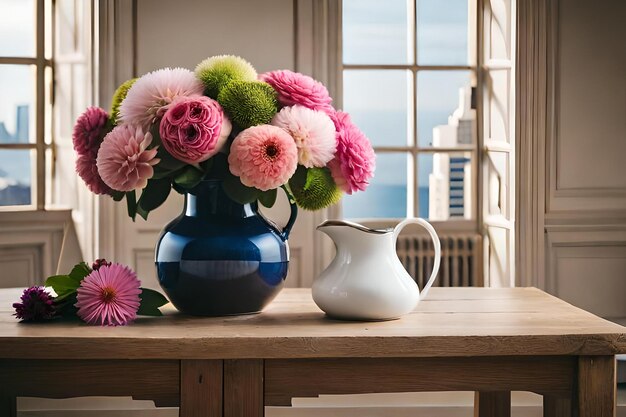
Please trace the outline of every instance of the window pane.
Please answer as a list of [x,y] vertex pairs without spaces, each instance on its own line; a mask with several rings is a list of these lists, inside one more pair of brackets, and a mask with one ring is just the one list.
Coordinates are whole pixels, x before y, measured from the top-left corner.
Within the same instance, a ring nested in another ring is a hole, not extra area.
[[35,56],[36,9],[34,0],[0,0],[0,56],[23,57],[31,57]]
[[403,218],[407,216],[407,178],[409,155],[404,153],[378,153],[377,155],[375,175],[366,191],[357,192],[351,195],[345,195],[343,199],[343,217],[348,218]]
[[34,122],[35,100],[34,94],[35,74],[35,66],[23,65],[0,65],[0,90],[2,97],[0,100],[0,143],[26,143],[35,141]]
[[472,164],[471,152],[447,153],[419,154],[418,162],[419,217],[437,221],[452,219],[472,219],[473,197],[472,189],[474,182],[472,175]]
[[343,17],[343,59],[345,64],[406,64],[413,63],[413,47],[409,40],[413,35],[409,35],[409,0],[344,0],[342,13]]
[[417,0],[417,32],[418,62],[422,65],[467,65],[469,60],[468,53],[468,0]]
[[471,109],[471,84],[470,71],[419,71],[417,79],[417,113],[419,146],[423,147],[436,146],[447,147],[473,144],[475,140],[475,110]]
[[345,70],[343,78],[343,103],[345,111],[349,112],[353,121],[357,124],[370,139],[374,146],[406,146],[409,142],[409,120],[408,116],[411,105],[412,83],[410,71],[396,70]]
[[34,151],[28,150],[8,150],[0,149],[0,206],[21,205],[27,205],[31,204],[32,167]]

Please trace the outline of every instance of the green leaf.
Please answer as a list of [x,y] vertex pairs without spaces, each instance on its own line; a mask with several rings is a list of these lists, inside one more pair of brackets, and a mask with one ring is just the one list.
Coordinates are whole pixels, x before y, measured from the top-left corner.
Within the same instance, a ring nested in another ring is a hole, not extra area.
[[161,160],[154,168],[156,170],[172,172],[182,168],[186,165],[186,163],[175,158],[170,154],[166,151],[164,147],[160,147],[157,151],[157,156],[155,156]]
[[62,294],[54,298],[54,303],[58,305],[60,305],[65,302],[70,301],[71,301],[72,297],[72,296],[76,296],[77,292],[76,290],[72,291],[69,291]]
[[141,206],[138,206],[137,210],[137,214],[145,220],[148,221],[149,211],[144,210]]
[[136,194],[135,190],[126,193],[127,206],[128,216],[135,222],[137,206]]
[[116,191],[114,190],[111,196],[112,197],[114,201],[118,202],[122,200],[125,196],[125,193],[120,191]]
[[202,170],[206,173],[210,171],[213,165],[214,159],[212,158],[211,158],[199,163],[199,164]]
[[224,190],[227,195],[233,200],[240,204],[245,204],[253,202],[259,198],[261,191],[253,187],[248,187],[242,184],[239,178],[233,175],[229,175],[224,179],[223,186]]
[[261,204],[266,207],[269,208],[273,207],[276,201],[277,197],[277,189],[272,189],[267,191],[259,193],[258,199]]
[[139,213],[139,209],[135,211],[141,215],[144,212],[148,212],[157,208],[166,201],[171,189],[171,181],[167,177],[162,179],[152,179],[148,180],[148,183],[142,192],[138,205],[142,209],[142,213]]
[[57,297],[54,302],[57,313],[57,315],[64,317],[76,317],[77,309],[75,305],[77,302],[77,292],[73,291],[64,295],[63,297]]
[[85,262],[81,262],[73,267],[72,271],[70,272],[69,277],[73,279],[77,284],[77,286],[79,285],[83,278],[84,278],[92,272],[92,270]]
[[45,283],[45,287],[52,287],[54,291],[58,296],[62,296],[68,293],[75,292],[79,285],[79,281],[77,284],[77,281],[68,275],[56,275],[48,278]]
[[163,316],[159,308],[169,302],[162,294],[156,291],[149,289],[145,288],[141,288],[142,291],[140,295],[141,302],[137,313],[138,315],[153,316]]
[[196,186],[204,178],[204,173],[198,169],[192,166],[188,166],[180,173],[174,178],[174,182],[178,185],[186,189],[190,189]]

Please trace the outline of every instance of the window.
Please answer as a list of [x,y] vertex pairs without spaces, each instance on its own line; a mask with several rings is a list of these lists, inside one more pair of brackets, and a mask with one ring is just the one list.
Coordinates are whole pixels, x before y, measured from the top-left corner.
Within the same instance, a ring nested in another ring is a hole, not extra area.
[[472,0],[342,0],[342,69],[343,108],[350,113],[354,121],[370,138],[377,154],[377,170],[367,191],[343,198],[344,217],[373,219],[418,216],[435,221],[454,220],[475,220],[477,216],[477,129],[474,90],[476,86],[476,6]]
[[51,159],[52,148],[51,109],[52,65],[52,2],[48,0],[0,0],[0,91],[2,95],[0,102],[0,206],[7,207],[21,206],[40,209],[44,208],[46,197],[46,170],[51,167],[46,162],[46,158]]

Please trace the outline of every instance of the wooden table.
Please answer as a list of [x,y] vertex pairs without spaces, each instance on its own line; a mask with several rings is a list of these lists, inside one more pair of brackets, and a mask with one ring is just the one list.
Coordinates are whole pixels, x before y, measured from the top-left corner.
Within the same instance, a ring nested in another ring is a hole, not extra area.
[[193,318],[169,310],[164,318],[139,318],[133,325],[115,328],[92,327],[76,322],[58,322],[42,325],[17,324],[10,306],[19,296],[18,290],[0,290],[0,416],[13,415],[16,396],[39,396],[53,398],[90,395],[131,395],[138,399],[152,399],[160,406],[180,406],[180,416],[262,417],[265,405],[290,405],[290,398],[333,394],[424,391],[476,391],[476,416],[510,416],[510,390],[532,391],[544,396],[544,416],[607,417],[615,414],[615,354],[626,352],[626,329],[572,306],[537,289],[434,288],[413,313],[393,322],[344,322],[327,319],[313,303],[308,289],[285,289],[263,314],[223,318]]

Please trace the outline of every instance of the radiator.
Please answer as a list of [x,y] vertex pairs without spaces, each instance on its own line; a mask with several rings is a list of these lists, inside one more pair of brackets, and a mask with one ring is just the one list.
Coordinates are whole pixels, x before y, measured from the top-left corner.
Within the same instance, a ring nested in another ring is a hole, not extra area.
[[[480,235],[473,234],[467,235],[454,234],[440,236],[442,253],[441,258],[441,263],[438,277],[433,286],[450,287],[457,287],[482,286],[483,282],[481,270],[482,264],[481,251],[482,247]],[[399,236],[396,247],[399,258],[409,273],[416,281],[422,289],[431,274],[434,258],[434,251],[432,241],[428,235],[407,235]]]

